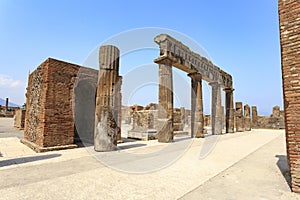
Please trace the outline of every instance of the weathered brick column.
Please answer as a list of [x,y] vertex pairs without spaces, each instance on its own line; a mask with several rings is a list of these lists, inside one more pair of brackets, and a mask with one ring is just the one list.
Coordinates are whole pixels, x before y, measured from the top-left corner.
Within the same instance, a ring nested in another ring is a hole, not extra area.
[[285,121],[287,149],[287,153],[291,174],[292,190],[295,192],[300,192],[300,128],[300,103],[299,105],[300,97],[300,79],[299,75],[300,71],[300,28],[298,27],[300,23],[300,5],[299,0],[278,0],[279,17],[280,25],[281,58],[284,101],[285,117]]
[[173,140],[173,86],[172,67],[172,63],[168,60],[164,60],[159,62],[159,92],[158,121],[158,142],[172,142]]
[[232,88],[225,88],[224,90],[226,94],[226,103],[225,101],[226,107],[226,133],[234,133],[234,110],[233,93],[234,89]]
[[245,131],[251,131],[251,122],[250,111],[250,107],[247,103],[244,107],[244,125]]
[[244,130],[244,123],[243,108],[242,102],[236,102],[236,110],[235,114],[236,124],[236,131],[239,132],[243,132]]
[[202,89],[202,75],[198,73],[191,73],[187,75],[192,78],[191,79],[191,137],[202,138],[204,137],[203,131],[204,127],[203,108]]
[[254,128],[258,128],[258,122],[257,119],[258,121],[257,117],[258,113],[257,112],[257,107],[256,106],[252,106],[251,108],[252,112],[252,118],[251,127]]
[[222,125],[221,108],[221,93],[220,86],[217,82],[209,83],[210,86],[211,84],[212,90],[212,105],[211,103],[212,111],[212,134],[222,134]]
[[101,46],[99,53],[99,65],[100,69],[98,79],[98,85],[96,99],[95,123],[94,142],[94,147],[95,151],[111,151],[116,149],[117,145],[117,124],[118,116],[116,116],[117,105],[116,100],[118,75],[119,65],[119,57],[120,53],[117,47],[109,45],[105,46]]

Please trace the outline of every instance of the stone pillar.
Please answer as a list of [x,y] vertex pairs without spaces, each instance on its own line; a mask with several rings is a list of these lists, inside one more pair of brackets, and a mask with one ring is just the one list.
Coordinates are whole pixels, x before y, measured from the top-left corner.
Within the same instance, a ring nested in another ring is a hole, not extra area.
[[244,125],[245,131],[251,131],[251,122],[250,111],[250,107],[247,103],[244,107]]
[[111,151],[117,149],[117,122],[118,118],[116,110],[116,92],[117,94],[116,87],[118,79],[119,61],[119,57],[120,53],[118,48],[110,45],[100,46],[99,59],[99,67],[100,67],[98,79],[98,84],[96,98],[95,122],[94,143],[94,147],[95,151]]
[[244,123],[243,108],[242,102],[236,102],[236,110],[235,114],[236,124],[236,131],[239,132],[243,132],[244,130]]
[[191,137],[202,138],[204,137],[203,129],[204,129],[203,107],[202,90],[202,75],[198,73],[191,73],[187,75],[191,77]]
[[164,60],[159,62],[159,92],[158,121],[158,142],[172,142],[173,140],[173,86],[172,67],[172,63],[168,60]]
[[212,101],[211,105],[212,109],[211,115],[212,113],[212,134],[222,134],[222,125],[221,108],[221,94],[220,85],[216,82],[214,82],[209,84],[212,88]]
[[258,128],[257,125],[258,127],[257,114],[257,107],[255,106],[253,106],[251,107],[252,111],[252,123],[251,121],[252,128]]
[[274,106],[272,110],[272,114],[271,117],[279,118],[280,116],[280,107],[278,106]]
[[120,143],[122,142],[121,136],[121,132],[122,116],[122,95],[121,90],[122,80],[122,76],[118,76],[118,80],[116,84],[116,107],[116,111],[115,115],[117,116],[117,142]]
[[234,108],[233,97],[233,93],[234,89],[232,88],[225,88],[224,90],[226,94],[225,107],[226,105],[226,117],[225,121],[226,125],[226,133],[234,133]]
[[5,110],[8,111],[8,108],[9,98],[6,98],[6,101]]

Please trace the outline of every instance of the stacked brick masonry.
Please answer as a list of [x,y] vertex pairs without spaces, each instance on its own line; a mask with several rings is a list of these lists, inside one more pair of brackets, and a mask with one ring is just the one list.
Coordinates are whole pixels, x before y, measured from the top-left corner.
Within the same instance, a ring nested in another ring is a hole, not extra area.
[[287,149],[287,153],[290,166],[292,181],[292,190],[296,192],[300,192],[300,76],[299,78],[300,70],[300,0],[278,0],[278,4],[280,27],[281,55],[283,88],[284,96],[285,118],[286,135]]
[[[74,143],[74,137],[75,127],[73,110],[75,105],[74,99],[74,87],[77,85],[80,71],[88,70],[90,74],[94,74],[95,77],[91,77],[91,82],[95,85],[97,77],[97,70],[88,69],[80,66],[49,58],[38,67],[34,72],[30,74],[28,82],[26,106],[26,118],[24,134],[24,138],[36,144],[41,147],[51,147],[56,146],[69,145]],[[94,115],[94,111],[92,108],[90,115]]]

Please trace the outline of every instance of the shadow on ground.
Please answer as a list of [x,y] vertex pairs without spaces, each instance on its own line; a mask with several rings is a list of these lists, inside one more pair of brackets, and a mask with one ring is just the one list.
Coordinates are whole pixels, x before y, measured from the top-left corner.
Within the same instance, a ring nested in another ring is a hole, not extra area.
[[61,154],[51,154],[49,155],[33,156],[29,157],[17,158],[11,159],[0,161],[0,167],[8,166],[17,164],[21,164],[31,162],[42,160],[49,159],[61,156]]
[[276,155],[275,157],[279,158],[278,159],[277,163],[276,163],[281,172],[285,179],[287,183],[291,190],[291,177],[289,168],[288,164],[287,157],[286,155]]

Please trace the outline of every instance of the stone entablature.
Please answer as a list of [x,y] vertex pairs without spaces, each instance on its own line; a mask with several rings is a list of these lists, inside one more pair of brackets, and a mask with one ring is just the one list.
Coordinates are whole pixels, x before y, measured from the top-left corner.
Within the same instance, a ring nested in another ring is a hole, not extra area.
[[155,60],[155,62],[159,62],[161,60],[168,59],[172,61],[172,65],[188,73],[194,73],[196,72],[202,75],[202,79],[208,82],[215,82],[219,83],[221,87],[228,88],[232,88],[232,79],[231,75],[222,70],[211,62],[211,61],[204,57],[192,51],[185,45],[179,41],[170,36],[166,34],[161,34],[156,36],[154,40],[160,47],[160,57]]

